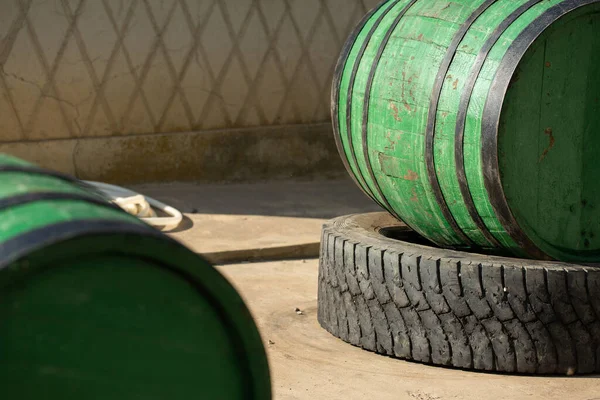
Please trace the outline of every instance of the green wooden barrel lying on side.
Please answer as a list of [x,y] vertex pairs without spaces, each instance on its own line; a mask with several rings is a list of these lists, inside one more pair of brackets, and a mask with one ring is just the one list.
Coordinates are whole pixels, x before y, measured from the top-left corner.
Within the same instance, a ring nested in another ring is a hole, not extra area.
[[214,268],[191,251],[105,201],[70,178],[39,169],[16,159],[0,155],[0,384],[4,398],[22,399],[270,399],[270,380],[265,351],[253,319],[237,292]]
[[584,262],[600,262],[600,165],[597,161],[600,145],[600,0],[387,0],[363,19],[346,45],[336,71],[332,102],[334,129],[339,151],[350,174],[371,198],[422,235],[441,246],[453,248],[500,249],[522,257]]

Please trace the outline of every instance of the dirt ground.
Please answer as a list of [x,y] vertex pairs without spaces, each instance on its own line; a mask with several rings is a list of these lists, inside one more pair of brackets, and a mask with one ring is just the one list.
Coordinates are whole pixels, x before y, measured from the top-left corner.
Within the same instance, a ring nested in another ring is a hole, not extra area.
[[[478,373],[430,366],[388,358],[353,347],[332,336],[320,327],[316,317],[318,260],[305,260],[222,266],[218,268],[236,287],[245,299],[259,326],[269,357],[275,400],[307,399],[440,400],[469,400],[499,398],[504,399],[559,400],[600,400],[600,376],[576,377],[540,377],[518,376]],[[301,309],[302,315],[295,312],[296,308]]]

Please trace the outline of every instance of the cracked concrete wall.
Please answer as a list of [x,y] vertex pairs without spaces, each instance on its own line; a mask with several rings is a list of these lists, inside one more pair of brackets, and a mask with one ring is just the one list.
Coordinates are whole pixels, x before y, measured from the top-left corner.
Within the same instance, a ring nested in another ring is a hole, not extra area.
[[[221,130],[235,129],[329,122],[329,91],[334,64],[345,39],[355,24],[379,0],[5,0],[0,3],[0,149],[70,172],[78,172],[74,161],[76,147],[89,138],[116,138],[126,135],[144,135]],[[105,146],[102,157],[96,162],[111,162],[113,153]],[[55,145],[48,142],[57,140],[64,142]]]

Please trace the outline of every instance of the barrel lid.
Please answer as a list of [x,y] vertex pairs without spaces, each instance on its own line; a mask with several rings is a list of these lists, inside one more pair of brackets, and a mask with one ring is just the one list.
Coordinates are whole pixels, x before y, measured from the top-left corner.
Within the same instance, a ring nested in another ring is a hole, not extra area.
[[100,398],[123,399],[233,398],[268,399],[271,392],[267,360],[260,336],[251,315],[237,292],[216,269],[203,259],[173,240],[148,227],[117,220],[80,220],[51,225],[20,235],[0,244],[0,340],[3,350],[0,357],[0,379],[5,395],[12,398]]
[[[522,57],[509,83],[498,128],[498,162],[503,194],[490,196],[493,204],[506,201],[507,205],[497,206],[497,210],[511,210],[505,224],[510,232],[522,232],[541,251],[555,259],[574,262],[600,262],[600,165],[597,161],[597,155],[600,150],[600,103],[598,94],[600,90],[600,70],[596,67],[600,61],[600,2],[587,0],[564,2],[561,8],[555,7],[536,21],[518,38],[512,49],[518,49],[520,42],[531,43]],[[508,61],[512,54],[509,49]]]

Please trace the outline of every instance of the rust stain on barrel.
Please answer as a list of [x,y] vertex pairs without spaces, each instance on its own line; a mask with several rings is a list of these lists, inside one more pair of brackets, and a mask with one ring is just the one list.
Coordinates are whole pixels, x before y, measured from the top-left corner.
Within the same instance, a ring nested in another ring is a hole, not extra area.
[[401,122],[402,120],[399,116],[399,110],[397,106],[394,102],[390,102],[390,108],[391,108],[393,112],[393,116],[395,120]]
[[408,170],[407,174],[404,175],[403,179],[411,181],[415,181],[418,180],[419,176],[418,175],[415,171],[409,170]]
[[412,195],[410,199],[410,200],[414,202],[418,202],[419,201],[417,193],[415,188],[412,188]]
[[453,89],[453,90],[457,90],[458,85],[459,81],[457,78],[453,83],[452,85]]
[[550,150],[554,147],[556,141],[554,135],[553,137],[553,133],[552,128],[547,128],[544,132],[545,135],[549,136],[549,146],[545,149],[540,158],[539,162],[542,162],[548,154]]

